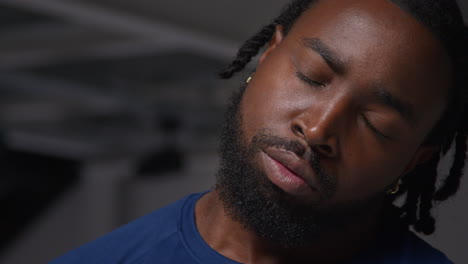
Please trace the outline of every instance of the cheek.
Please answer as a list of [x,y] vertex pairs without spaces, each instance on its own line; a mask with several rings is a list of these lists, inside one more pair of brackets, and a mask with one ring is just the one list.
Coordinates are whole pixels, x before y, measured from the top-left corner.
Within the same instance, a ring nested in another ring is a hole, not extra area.
[[291,79],[290,69],[286,63],[282,63],[279,67],[274,65],[274,59],[266,60],[258,69],[244,94],[241,105],[241,112],[243,119],[244,130],[246,134],[250,134],[255,133],[262,129],[268,129],[276,131],[281,135],[287,127],[288,120],[290,119],[291,114],[295,112],[298,107],[297,104],[301,97],[300,93],[295,89]]
[[399,177],[403,176],[405,169],[411,158],[412,149],[417,147],[409,146],[404,149],[400,147],[399,149],[391,148],[384,151],[368,144],[357,144],[352,146],[347,146],[348,151],[343,155],[343,159],[341,164],[338,168],[337,174],[339,178],[339,185],[336,199],[341,200],[365,200],[386,191],[386,188],[396,181]]
[[275,102],[274,103],[274,98],[271,93],[264,93],[255,88],[253,82],[247,89],[244,95],[242,100],[240,109],[242,120],[242,128],[247,138],[251,138],[261,129],[265,128],[265,125],[271,125],[273,117],[271,111]]

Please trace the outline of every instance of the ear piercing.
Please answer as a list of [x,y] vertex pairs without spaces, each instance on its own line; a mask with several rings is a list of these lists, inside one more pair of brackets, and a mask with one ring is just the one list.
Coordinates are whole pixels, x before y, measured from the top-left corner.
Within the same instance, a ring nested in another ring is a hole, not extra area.
[[387,192],[386,193],[390,195],[395,195],[400,190],[401,180],[400,178],[393,186],[391,189],[387,190]]

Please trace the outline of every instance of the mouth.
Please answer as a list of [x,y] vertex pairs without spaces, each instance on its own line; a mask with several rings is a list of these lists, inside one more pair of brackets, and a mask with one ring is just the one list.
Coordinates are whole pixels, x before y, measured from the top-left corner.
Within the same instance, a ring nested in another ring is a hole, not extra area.
[[317,175],[307,161],[301,158],[292,152],[274,148],[268,148],[260,152],[261,154],[262,165],[267,176],[271,182],[284,191],[289,194],[298,197],[310,197],[317,196],[319,193]]

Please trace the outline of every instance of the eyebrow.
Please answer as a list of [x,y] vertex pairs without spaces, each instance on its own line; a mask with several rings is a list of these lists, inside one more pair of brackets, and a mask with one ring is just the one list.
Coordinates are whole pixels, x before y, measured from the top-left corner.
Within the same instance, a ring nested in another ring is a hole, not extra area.
[[402,116],[405,121],[413,127],[417,121],[415,117],[413,104],[404,101],[392,94],[386,89],[381,85],[375,85],[374,90],[373,88],[374,94],[374,98],[376,98],[378,102],[391,108],[398,112]]
[[319,54],[324,60],[332,70],[339,74],[344,74],[346,69],[345,63],[341,60],[339,56],[328,47],[324,42],[317,38],[303,38],[302,42],[304,46],[311,49]]

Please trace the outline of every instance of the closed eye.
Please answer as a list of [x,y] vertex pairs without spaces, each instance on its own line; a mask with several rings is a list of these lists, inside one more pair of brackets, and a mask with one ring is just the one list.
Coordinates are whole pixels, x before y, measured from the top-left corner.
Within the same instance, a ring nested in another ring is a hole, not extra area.
[[363,113],[362,116],[362,117],[364,121],[365,122],[367,127],[371,129],[373,133],[382,138],[387,139],[391,139],[390,137],[386,135],[381,132],[376,128],[372,124],[366,117]]
[[296,71],[296,76],[301,80],[307,84],[312,86],[319,87],[324,87],[325,85],[325,84],[318,82],[309,78],[299,71]]

